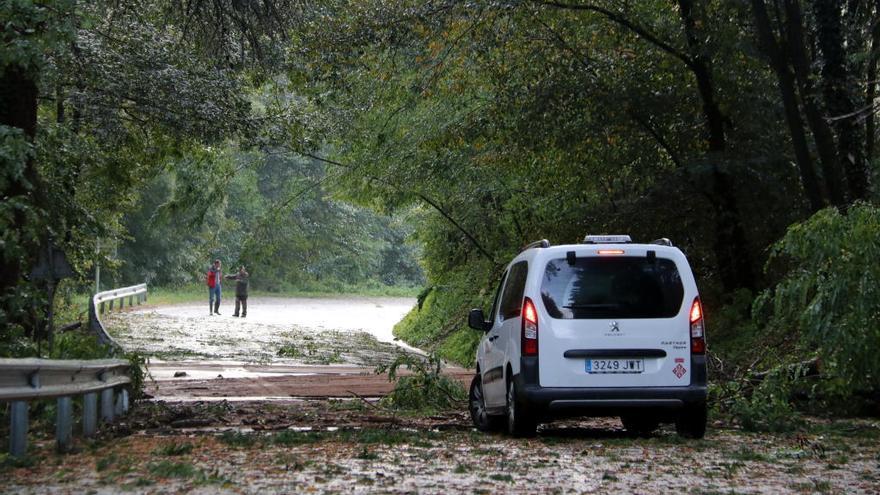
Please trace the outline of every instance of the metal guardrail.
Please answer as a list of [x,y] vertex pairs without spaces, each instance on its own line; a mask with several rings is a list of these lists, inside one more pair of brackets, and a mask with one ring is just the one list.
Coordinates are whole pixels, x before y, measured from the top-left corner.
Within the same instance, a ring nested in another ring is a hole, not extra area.
[[89,308],[89,328],[97,334],[99,340],[102,344],[109,345],[117,349],[121,349],[121,346],[109,335],[100,319],[100,315],[107,310],[112,311],[116,301],[119,301],[119,310],[124,307],[125,299],[128,298],[131,307],[136,300],[138,304],[147,301],[147,284],[143,284],[100,292],[96,294],[91,298]]
[[32,358],[20,359],[0,358],[0,402],[10,402],[10,454],[21,458],[26,452],[29,421],[28,414],[28,402],[32,400],[57,398],[56,419],[56,444],[58,452],[65,452],[70,449],[72,438],[73,415],[72,398],[83,395],[83,409],[82,427],[84,437],[95,436],[99,419],[98,398],[100,393],[100,420],[110,423],[116,415],[127,413],[129,405],[129,395],[127,387],[131,382],[128,372],[130,365],[129,361],[116,359],[94,360],[52,360]]
[[[0,402],[10,402],[10,454],[20,458],[26,453],[29,422],[28,411],[29,401],[56,398],[56,445],[59,452],[68,452],[72,442],[73,410],[72,398],[82,396],[83,408],[82,427],[85,438],[96,434],[99,416],[103,422],[111,422],[115,416],[126,413],[129,407],[130,364],[127,360],[115,359],[91,360],[53,360],[33,358],[17,359],[0,358]],[[96,333],[100,342],[121,351],[122,347],[107,333],[99,316],[106,311],[114,309],[115,302],[121,310],[127,297],[129,306],[147,301],[147,287],[145,283],[134,286],[109,290],[95,294],[89,301],[89,328]]]

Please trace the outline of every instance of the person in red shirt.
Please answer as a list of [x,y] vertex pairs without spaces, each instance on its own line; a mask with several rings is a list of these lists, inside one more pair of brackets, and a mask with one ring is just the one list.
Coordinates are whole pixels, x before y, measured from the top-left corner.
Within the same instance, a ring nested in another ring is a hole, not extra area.
[[223,278],[221,266],[221,262],[219,259],[215,259],[207,274],[207,283],[209,290],[209,315],[215,314],[220,315],[219,310],[222,290],[221,287],[221,282]]

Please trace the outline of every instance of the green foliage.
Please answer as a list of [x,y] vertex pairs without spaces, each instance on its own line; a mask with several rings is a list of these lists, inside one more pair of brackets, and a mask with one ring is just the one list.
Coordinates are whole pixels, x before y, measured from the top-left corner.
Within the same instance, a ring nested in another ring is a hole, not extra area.
[[[25,0],[8,0],[0,3],[0,18],[4,22],[4,34],[0,51],[0,71],[9,66],[17,66],[35,72],[44,64],[46,54],[54,51],[63,43],[69,40],[75,30],[71,15],[76,2],[72,0],[52,0],[40,2]],[[6,35],[5,33],[15,33],[17,36]]]
[[217,165],[195,172],[187,162],[180,168],[157,177],[142,194],[138,208],[130,212],[124,223],[132,237],[121,245],[119,257],[124,263],[119,271],[125,284],[142,282],[173,286],[200,280],[209,259],[217,257],[225,262],[227,273],[242,263],[249,268],[252,290],[286,291],[341,292],[352,288],[418,284],[423,280],[414,247],[405,241],[408,225],[399,217],[385,218],[363,207],[356,207],[336,200],[322,184],[326,173],[322,164],[277,153],[242,153],[229,146],[223,153],[215,153],[215,161],[227,161],[226,171]]
[[769,326],[752,315],[752,308],[755,298],[752,292],[745,288],[725,295],[721,300],[722,306],[718,308],[706,306],[708,322],[710,376],[713,381],[723,382],[740,379],[752,372],[772,369],[783,364],[803,359],[797,337],[786,330]]
[[27,336],[21,326],[8,324],[6,325],[0,325],[0,357],[30,357],[38,355],[37,344]]
[[178,456],[190,454],[193,449],[193,444],[186,442],[180,442],[172,441],[162,445],[154,450],[152,454],[163,456]]
[[[36,244],[40,234],[39,229],[34,227],[43,214],[42,210],[28,200],[24,194],[8,196],[4,194],[0,206],[0,267],[23,266],[30,255],[29,249]],[[28,305],[33,303],[34,292],[32,284],[21,283],[18,287],[12,287],[7,290],[0,290],[0,355],[14,355],[28,351],[21,338],[27,333],[19,323],[27,319]],[[0,125],[0,192],[10,191],[19,183],[24,183],[25,189],[19,193],[27,192],[34,186],[26,179],[26,164],[34,155],[33,145],[29,143],[21,129]],[[13,281],[9,280],[2,287],[10,287]],[[23,223],[31,227],[25,228],[17,228]]]
[[491,278],[490,265],[482,261],[477,261],[455,271],[449,271],[437,279],[438,283],[430,288],[421,298],[421,302],[395,326],[394,335],[417,347],[433,349],[438,356],[466,366],[472,365],[475,358],[475,353],[481,334],[466,326],[469,309],[482,307],[487,312],[498,281]]
[[137,352],[127,352],[124,358],[128,360],[130,365],[129,371],[129,375],[131,379],[130,390],[132,401],[143,398],[148,373],[146,365],[146,356]]
[[[422,261],[429,285],[440,288],[426,307],[409,315],[396,329],[396,335],[415,345],[428,346],[459,363],[470,363],[478,335],[464,328],[468,309],[485,304],[500,269],[525,243],[546,237],[555,244],[579,241],[585,233],[622,232],[642,241],[669,236],[688,253],[707,303],[721,298],[720,270],[728,264],[720,237],[730,227],[718,225],[729,214],[710,192],[724,173],[742,217],[746,251],[741,258],[760,252],[792,221],[802,217],[800,207],[767,208],[767,198],[799,196],[799,185],[777,143],[785,139],[775,116],[765,111],[772,74],[753,54],[747,11],[721,2],[709,2],[694,11],[706,44],[691,49],[713,60],[711,71],[722,112],[737,122],[728,131],[729,151],[705,156],[706,139],[697,126],[704,120],[693,73],[683,60],[695,55],[684,43],[680,13],[651,1],[623,8],[619,3],[598,1],[624,23],[590,10],[578,11],[531,3],[456,4],[439,12],[418,2],[394,11],[388,2],[377,0],[365,5],[343,2],[331,30],[316,29],[299,41],[305,53],[322,53],[310,61],[304,92],[338,120],[330,147],[344,196],[365,205],[389,209],[416,208],[421,214],[413,235],[422,245]],[[626,26],[642,26],[657,40],[678,40],[664,48]]]
[[805,222],[793,225],[782,240],[772,247],[770,266],[781,261],[786,267],[783,278],[774,288],[763,293],[756,303],[758,314],[767,316],[769,325],[798,336],[805,347],[820,356],[823,374],[840,379],[835,386],[839,392],[849,393],[861,389],[876,389],[880,388],[880,336],[880,265],[876,261],[880,256],[880,207],[858,202],[844,214],[833,208],[821,211]]
[[91,333],[76,331],[71,331],[55,335],[54,344],[47,357],[51,359],[98,359],[107,358],[112,356],[112,351],[108,346],[104,346],[99,343],[97,337]]
[[[0,67],[4,80],[3,95],[15,98],[26,84],[9,84],[9,73],[35,83],[40,96],[36,108],[27,108],[28,100],[22,96],[22,107],[2,111],[4,122],[26,122],[28,113],[36,111],[38,132],[30,143],[20,130],[0,125],[0,194],[4,199],[0,208],[0,238],[3,267],[20,267],[20,273],[4,273],[4,289],[0,295],[0,353],[20,355],[29,352],[18,343],[22,336],[40,339],[47,309],[43,291],[24,280],[35,260],[36,248],[48,238],[65,251],[77,274],[84,277],[99,264],[108,269],[119,262],[108,260],[106,246],[127,235],[119,221],[138,199],[137,190],[164,169],[170,156],[197,155],[215,142],[246,135],[251,110],[238,75],[216,64],[205,64],[180,44],[174,24],[167,22],[163,6],[59,0],[36,2],[14,0],[0,4],[0,17],[4,22]],[[102,237],[106,251],[96,249]]]
[[249,448],[257,444],[259,439],[257,435],[249,433],[243,433],[239,431],[230,430],[228,431],[224,431],[219,437],[220,442],[231,447],[242,448]]
[[791,402],[791,396],[792,386],[791,381],[779,373],[775,373],[764,379],[762,383],[753,389],[747,380],[728,384],[733,390],[729,412],[746,431],[758,431],[783,432],[792,431],[802,426],[803,422]]
[[[396,381],[394,390],[382,400],[383,404],[394,408],[425,413],[445,410],[460,406],[462,402],[466,400],[467,394],[460,382],[442,374],[442,361],[435,353],[425,357],[409,353],[401,353],[390,363],[379,366],[376,370],[376,374],[388,373],[390,382]],[[398,371],[402,366],[407,368],[412,374],[398,376]]]

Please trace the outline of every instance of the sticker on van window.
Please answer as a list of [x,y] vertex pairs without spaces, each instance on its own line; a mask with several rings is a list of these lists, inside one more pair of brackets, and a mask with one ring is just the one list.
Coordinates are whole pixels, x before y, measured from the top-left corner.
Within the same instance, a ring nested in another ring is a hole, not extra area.
[[677,366],[673,368],[673,372],[677,377],[677,378],[681,379],[682,377],[687,371],[680,362]]

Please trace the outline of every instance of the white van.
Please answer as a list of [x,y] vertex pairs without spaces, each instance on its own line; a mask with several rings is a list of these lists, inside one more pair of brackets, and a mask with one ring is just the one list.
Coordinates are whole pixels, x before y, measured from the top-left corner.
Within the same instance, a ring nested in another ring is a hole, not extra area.
[[675,422],[678,435],[699,439],[705,435],[707,380],[703,312],[696,283],[685,255],[664,238],[649,244],[633,244],[628,236],[587,236],[583,244],[552,246],[545,240],[527,246],[506,268],[487,319],[480,308],[470,311],[469,326],[484,332],[476,355],[477,369],[470,388],[469,412],[477,429],[487,431],[506,424],[508,433],[519,436],[534,435],[538,423],[566,416],[620,416],[626,429],[636,434],[649,434],[662,422]]

